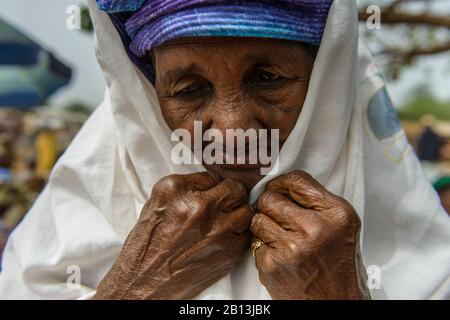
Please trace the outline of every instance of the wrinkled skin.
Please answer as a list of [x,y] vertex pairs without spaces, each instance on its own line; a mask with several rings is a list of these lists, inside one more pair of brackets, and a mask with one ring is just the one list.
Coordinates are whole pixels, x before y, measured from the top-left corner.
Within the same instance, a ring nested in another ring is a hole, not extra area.
[[352,206],[345,200],[329,192],[308,174],[303,171],[295,171],[289,174],[281,176],[271,181],[257,202],[257,212],[253,219],[251,226],[251,232],[265,243],[255,253],[256,263],[261,281],[274,299],[359,299],[368,298],[368,292],[365,288],[365,274],[359,254],[358,238],[360,227],[360,220]]
[[154,187],[150,199],[145,206],[138,222],[126,240],[116,263],[99,285],[95,299],[187,299],[193,297],[230,272],[248,247],[250,238],[249,226],[254,213],[252,208],[247,202],[247,193],[242,183],[231,180],[220,181],[217,177],[207,173],[168,176],[159,181]]
[[[365,271],[360,258],[358,238],[360,222],[355,211],[347,201],[332,194],[305,172],[296,171],[273,180],[257,202],[257,215],[247,202],[247,193],[260,179],[260,165],[214,165],[205,166],[210,173],[171,176],[164,178],[156,184],[139,220],[128,237],[117,260],[97,289],[96,299],[185,299],[192,298],[231,271],[250,247],[251,233],[266,243],[256,251],[256,264],[261,281],[274,299],[368,299],[365,283]],[[202,120],[204,129],[215,128],[224,133],[226,129],[280,129],[280,147],[289,136],[300,114],[306,95],[314,61],[314,52],[302,45],[294,42],[269,39],[215,38],[198,38],[171,41],[154,50],[152,57],[156,72],[156,89],[164,118],[171,130],[182,128],[190,130],[192,138],[194,120]]]
[[[296,42],[269,39],[247,38],[187,38],[168,42],[154,50],[153,57],[156,73],[156,88],[163,116],[171,130],[186,128],[194,139],[194,120],[202,121],[204,131],[211,128],[218,130],[225,136],[226,129],[278,129],[280,147],[285,142],[294,127],[302,108],[307,92],[314,61],[314,51]],[[260,174],[261,164],[251,165],[226,165],[214,164],[205,166],[208,170],[226,178],[239,179],[250,189],[262,178]]]

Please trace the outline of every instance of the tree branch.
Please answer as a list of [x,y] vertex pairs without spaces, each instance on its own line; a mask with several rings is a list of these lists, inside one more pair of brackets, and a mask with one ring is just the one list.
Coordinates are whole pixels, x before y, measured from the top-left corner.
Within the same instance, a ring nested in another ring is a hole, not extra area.
[[381,54],[393,56],[404,61],[408,61],[417,56],[432,55],[450,51],[450,42],[442,44],[429,48],[414,48],[410,50],[405,51],[395,48],[389,48],[382,51]]
[[[392,2],[381,10],[381,24],[396,26],[394,25],[423,26],[434,28],[441,27],[450,29],[450,17],[437,15],[427,12],[422,12],[421,14],[404,12],[398,9],[399,5],[409,2],[426,2],[423,0],[397,0]],[[450,51],[450,40],[439,43],[427,48],[418,47],[408,48],[403,44],[404,49],[394,46],[389,46],[387,43],[383,44],[384,49],[379,54],[389,56],[393,59],[398,61],[402,61],[406,63],[410,62],[412,58],[422,55],[432,55]],[[366,7],[362,7],[359,12],[359,21],[364,22],[372,15],[367,13],[366,12]]]
[[[383,24],[412,24],[416,25],[420,24],[438,27],[445,27],[450,28],[450,17],[440,16],[428,13],[424,14],[415,14],[396,11],[393,7],[391,9],[385,8],[381,13],[381,19]],[[367,14],[365,8],[359,11],[359,20],[364,22],[367,21],[371,14]]]

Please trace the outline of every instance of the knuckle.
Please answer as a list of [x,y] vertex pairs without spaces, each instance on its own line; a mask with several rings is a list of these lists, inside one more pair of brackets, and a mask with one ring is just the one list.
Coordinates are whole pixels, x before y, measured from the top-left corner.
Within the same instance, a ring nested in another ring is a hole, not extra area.
[[260,214],[255,214],[251,222],[250,229],[252,233],[258,232],[260,228],[260,226],[262,222],[263,216]]
[[326,199],[327,199],[325,194],[321,190],[310,188],[307,189],[303,191],[303,195],[312,202],[313,202],[319,207],[323,207],[327,203]]
[[295,170],[288,174],[288,180],[292,181],[293,182],[301,182],[305,180],[312,178],[312,176],[306,172],[302,170]]
[[194,191],[188,191],[182,199],[183,207],[181,211],[183,211],[186,216],[186,218],[193,218],[203,214],[204,213],[208,211],[209,207],[209,203],[202,198],[201,195]]
[[270,276],[272,276],[278,273],[279,269],[278,264],[274,260],[271,255],[268,254],[261,257],[261,263],[260,265],[264,272],[265,273]]
[[359,218],[354,209],[350,203],[343,199],[338,199],[339,203],[338,203],[336,211],[334,214],[334,216],[336,220],[336,226],[340,229],[345,228],[351,225],[355,225],[359,228],[361,223]]
[[327,231],[325,227],[322,222],[316,221],[318,222],[310,223],[305,229],[305,231],[308,237],[312,242],[319,243],[324,239],[328,232]]
[[302,251],[300,246],[297,241],[290,239],[285,242],[285,245],[288,251],[289,257],[293,258],[295,260],[302,255]]
[[294,176],[300,176],[298,177],[305,176],[310,176],[306,171],[302,170],[295,170],[290,173],[288,174]]
[[232,179],[226,179],[225,182],[228,187],[234,192],[242,195],[246,195],[247,194],[247,190],[243,183],[239,181]]
[[315,191],[313,190],[307,190],[310,189],[310,184],[306,178],[302,175],[294,173],[291,173],[287,178],[287,184],[289,187],[289,189],[291,189],[295,191],[302,190],[303,194],[304,193],[308,191]]
[[222,199],[228,198],[229,196],[233,196],[233,198],[246,199],[247,199],[247,190],[244,185],[240,182],[232,179],[226,179],[223,183],[223,187],[222,189],[216,191],[221,194],[214,195],[215,198]]
[[181,175],[177,175],[173,174],[175,175],[171,175],[164,177],[157,182],[156,183],[153,187],[152,191],[152,195],[157,196],[179,192],[180,190],[183,186],[183,179]]
[[275,201],[276,194],[272,191],[265,191],[259,198],[257,204],[257,208],[260,209],[266,208],[272,203]]
[[301,213],[299,214],[297,214],[298,209],[296,206],[292,206],[284,205],[282,206],[280,206],[280,211],[282,215],[291,217],[294,218],[290,220],[290,221],[294,226],[300,224],[301,224]]

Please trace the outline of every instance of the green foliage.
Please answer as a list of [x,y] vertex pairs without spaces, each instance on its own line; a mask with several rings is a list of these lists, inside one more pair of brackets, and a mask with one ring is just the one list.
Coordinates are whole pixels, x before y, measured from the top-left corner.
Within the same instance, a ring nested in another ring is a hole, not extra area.
[[89,33],[93,32],[93,27],[92,20],[91,20],[88,7],[86,5],[82,5],[81,8],[81,29],[86,32],[90,32]]
[[92,111],[93,109],[87,105],[82,102],[75,101],[68,104],[63,107],[63,110],[70,112],[83,114],[85,115],[89,115]]
[[450,120],[450,101],[441,101],[437,99],[429,92],[428,88],[422,86],[415,90],[415,93],[411,100],[404,106],[397,110],[400,118],[406,120],[418,120],[424,115],[428,114],[432,115],[436,118],[442,120]]

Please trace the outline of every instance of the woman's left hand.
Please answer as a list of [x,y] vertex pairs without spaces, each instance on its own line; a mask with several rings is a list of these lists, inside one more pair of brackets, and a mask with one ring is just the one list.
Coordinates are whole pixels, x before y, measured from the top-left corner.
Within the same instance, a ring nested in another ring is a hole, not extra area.
[[308,174],[302,171],[294,171],[271,181],[259,199],[257,206],[257,212],[252,221],[251,230],[255,236],[263,241],[263,245],[254,250],[260,280],[274,299],[368,299],[369,295],[366,286],[366,273],[360,257],[359,240],[360,220],[353,207],[345,200],[329,192]]

